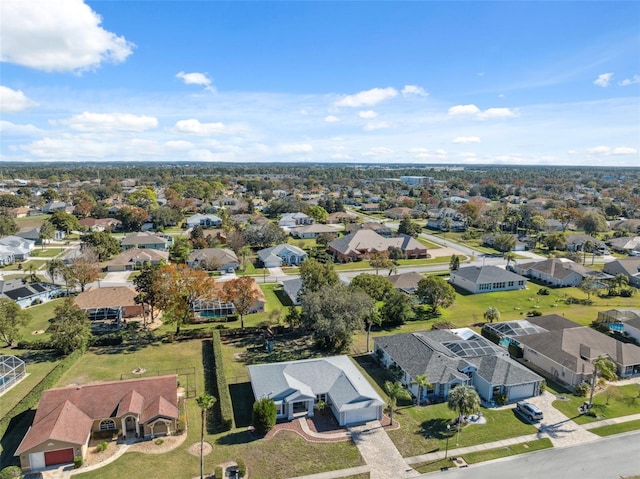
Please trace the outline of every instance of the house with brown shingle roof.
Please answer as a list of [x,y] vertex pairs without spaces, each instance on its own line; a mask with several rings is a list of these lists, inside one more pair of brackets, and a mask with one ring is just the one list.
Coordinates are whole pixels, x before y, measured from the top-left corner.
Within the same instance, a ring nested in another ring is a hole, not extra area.
[[[109,287],[93,288],[78,294],[74,301],[77,306],[86,311],[91,319],[101,319],[101,313],[104,313],[105,319],[110,313],[108,312],[117,310],[121,311],[120,318],[126,318],[140,316],[143,314],[143,306],[135,303],[135,297],[139,294],[133,287],[127,286],[119,286],[117,287]],[[117,319],[115,317],[107,319]]]
[[128,235],[122,240],[120,244],[123,250],[127,250],[133,248],[147,249],[166,250],[170,247],[171,237],[166,237],[148,232],[135,232]]
[[427,248],[415,239],[407,235],[400,235],[396,237],[388,238],[383,237],[371,230],[361,229],[330,242],[328,246],[331,254],[333,254],[337,261],[343,262],[358,261],[366,258],[370,255],[377,252],[387,251],[391,246],[401,249],[409,259],[424,258],[428,258]]
[[558,287],[578,286],[586,276],[592,276],[596,273],[594,271],[570,260],[566,258],[552,258],[546,260],[517,264],[513,264],[511,269],[516,274],[540,281],[547,284]]
[[149,263],[155,265],[162,263],[168,263],[169,259],[169,252],[160,250],[133,248],[125,251],[106,263],[106,269],[108,272],[121,271],[133,271],[142,268],[145,263]]
[[51,389],[43,392],[32,424],[14,454],[19,457],[23,471],[36,471],[52,465],[73,463],[75,456],[85,457],[90,438],[110,439],[121,437],[132,437],[149,438],[176,434],[179,415],[176,374],[128,380],[115,381]]

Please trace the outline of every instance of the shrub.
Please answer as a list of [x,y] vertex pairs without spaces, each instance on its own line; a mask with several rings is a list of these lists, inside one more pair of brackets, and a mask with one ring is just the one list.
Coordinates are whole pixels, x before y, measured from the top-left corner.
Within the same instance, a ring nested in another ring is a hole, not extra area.
[[83,457],[81,456],[74,456],[74,468],[78,469],[79,468],[83,465]]
[[590,388],[589,384],[585,382],[581,382],[581,383],[576,386],[575,385],[574,391],[576,396],[582,397],[586,397],[588,392],[589,392]]
[[105,441],[103,441],[96,446],[96,452],[100,453],[104,451],[108,448],[109,443]]
[[619,295],[622,297],[629,298],[633,296],[634,292],[634,290],[630,288],[623,288],[625,289],[621,289]]
[[233,410],[231,398],[224,371],[224,365],[222,357],[222,347],[219,330],[213,330],[212,333],[213,363],[213,367],[215,378],[216,390],[214,394],[218,399],[215,406],[219,415],[221,430],[227,431],[233,428]]
[[494,401],[499,405],[505,405],[507,402],[507,394],[504,393],[494,394]]
[[547,384],[545,380],[542,380],[540,384],[540,394],[542,394],[546,391],[547,387]]
[[163,444],[164,444],[164,440],[160,438],[159,438],[154,441],[155,445],[159,446]]
[[539,289],[537,293],[539,295],[543,295],[545,296],[550,294],[548,288],[544,288],[544,287],[540,289]]
[[539,310],[534,310],[528,311],[527,315],[530,316],[542,316],[542,312]]
[[246,465],[243,460],[239,458],[239,459],[235,460],[238,465],[238,469],[239,475],[240,477],[244,477],[246,474]]
[[0,471],[0,479],[18,479],[23,477],[22,472],[22,470],[17,466],[8,466],[10,467],[6,467]]
[[215,469],[215,471],[214,475],[215,479],[224,479],[224,475],[223,470],[221,466],[217,466]]
[[276,420],[276,406],[274,400],[264,397],[256,402],[254,402],[253,408],[253,425],[256,431],[261,434],[265,434],[271,430],[275,426]]

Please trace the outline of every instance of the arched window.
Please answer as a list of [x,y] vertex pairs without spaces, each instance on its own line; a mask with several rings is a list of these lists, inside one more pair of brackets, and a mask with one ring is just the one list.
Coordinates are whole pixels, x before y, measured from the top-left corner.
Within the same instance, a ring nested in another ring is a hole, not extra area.
[[114,420],[109,419],[107,419],[102,421],[101,420],[99,428],[101,431],[106,430],[111,430],[116,429],[116,425]]

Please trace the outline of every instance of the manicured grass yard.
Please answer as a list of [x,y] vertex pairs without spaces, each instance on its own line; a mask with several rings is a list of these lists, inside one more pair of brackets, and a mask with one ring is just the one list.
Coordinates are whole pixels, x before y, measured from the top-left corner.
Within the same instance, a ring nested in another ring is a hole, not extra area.
[[591,432],[600,436],[607,436],[626,432],[633,431],[640,429],[640,420],[635,420],[617,424],[590,429],[590,433]]
[[522,443],[504,447],[504,448],[493,449],[466,454],[462,456],[467,464],[472,464],[510,456],[520,454],[532,452],[553,447],[551,440],[547,438],[526,443]]
[[31,254],[32,257],[48,258],[52,258],[57,255],[64,250],[62,249],[64,248],[54,248],[39,249],[37,247]]
[[0,349],[0,354],[12,355],[16,356],[25,361],[26,365],[27,376],[24,379],[2,395],[0,399],[0,417],[3,417],[12,408],[38,383],[55,367],[59,359],[54,353],[46,351],[35,351],[7,349]]
[[[61,304],[64,300],[62,297],[39,305],[27,308],[26,311],[30,314],[31,318],[27,325],[20,328],[19,333],[19,339],[26,341],[31,341],[48,340],[49,338],[47,331],[50,325],[49,321],[54,315],[54,311],[55,307]],[[44,331],[44,333],[36,335],[32,334],[35,331]]]
[[[400,423],[401,429],[389,431],[389,436],[404,457],[414,456],[445,449],[447,430],[446,426],[458,415],[450,410],[445,403],[435,405],[416,407],[410,406],[401,409],[394,414],[394,419]],[[459,436],[452,426],[450,433],[449,447],[465,447],[488,442],[535,433],[535,427],[520,420],[511,409],[503,410],[486,409],[482,407],[481,411],[486,420],[485,424],[469,424],[462,427]]]
[[[585,424],[605,419],[612,418],[640,413],[640,387],[636,384],[621,386],[608,385],[609,394],[605,391],[598,392],[594,397],[593,403],[596,417],[585,415],[579,415],[578,407],[582,405],[584,401],[588,401],[588,397],[578,397],[571,394],[563,394],[569,401],[554,401],[553,406],[559,410],[568,417],[573,419],[578,424]],[[608,402],[606,396],[609,395]]]

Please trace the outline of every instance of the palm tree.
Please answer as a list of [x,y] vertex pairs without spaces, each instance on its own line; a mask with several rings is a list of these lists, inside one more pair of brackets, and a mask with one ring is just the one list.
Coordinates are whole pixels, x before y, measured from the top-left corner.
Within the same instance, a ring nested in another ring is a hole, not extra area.
[[592,378],[591,383],[591,389],[589,403],[589,408],[591,408],[596,384],[599,375],[600,376],[608,380],[613,380],[617,379],[616,368],[615,363],[605,356],[599,355],[593,364],[594,369]]
[[201,409],[201,429],[200,452],[200,475],[201,479],[204,479],[204,456],[203,452],[204,442],[204,431],[205,427],[206,411],[212,408],[216,400],[216,398],[206,393],[202,394],[196,398],[196,402]]
[[458,419],[457,423],[458,429],[458,435],[457,444],[459,444],[460,427],[463,416],[469,415],[477,411],[480,406],[480,399],[478,394],[472,386],[466,385],[462,385],[456,387],[450,391],[447,401],[448,408],[458,413]]
[[510,264],[513,260],[514,264],[516,259],[516,255],[514,252],[508,251],[509,252],[505,252],[503,256],[507,261],[506,268],[508,269]]
[[66,266],[61,260],[57,259],[52,259],[54,260],[49,261],[47,265],[47,272],[51,278],[51,282],[55,284],[55,280],[56,276],[61,276],[63,273]]
[[423,388],[428,388],[432,385],[431,384],[428,379],[428,375],[417,375],[415,379],[412,383],[412,384],[416,384],[418,387],[418,405],[420,405],[422,397],[422,392]]
[[397,400],[400,399],[410,400],[411,398],[410,394],[403,386],[400,382],[385,381],[385,390],[388,396],[388,404],[390,412],[390,417],[391,425],[393,425],[393,414],[397,404]]
[[623,287],[628,285],[629,284],[629,280],[627,276],[624,274],[620,273],[615,275],[615,276],[611,281],[611,286],[614,288],[610,288],[610,290],[609,295],[613,295],[610,293],[612,293],[611,289],[613,289],[617,292]]
[[485,320],[489,320],[491,323],[495,320],[499,322],[501,315],[498,309],[494,307],[489,307],[484,311],[483,316]]

